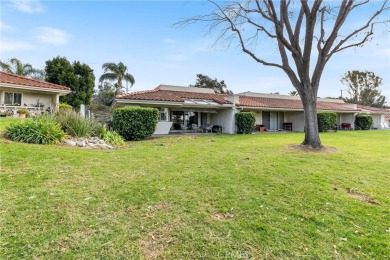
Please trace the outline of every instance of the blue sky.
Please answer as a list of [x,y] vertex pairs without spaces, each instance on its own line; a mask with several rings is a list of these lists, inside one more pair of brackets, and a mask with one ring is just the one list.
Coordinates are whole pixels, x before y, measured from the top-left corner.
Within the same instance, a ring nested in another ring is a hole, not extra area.
[[[131,91],[152,89],[161,84],[180,85],[187,86],[195,83],[196,75],[200,73],[226,82],[229,88],[235,93],[246,91],[265,93],[277,92],[287,95],[293,88],[284,73],[278,69],[259,65],[248,56],[242,53],[234,42],[229,49],[221,44],[214,45],[215,35],[207,35],[207,26],[201,23],[178,29],[171,26],[180,19],[199,14],[206,14],[211,7],[200,1],[24,1],[1,1],[0,31],[1,35],[0,55],[2,62],[15,57],[38,68],[44,68],[46,60],[59,56],[66,57],[70,62],[77,60],[90,66],[94,71],[95,77],[99,78],[103,72],[101,67],[104,62],[123,62],[134,77],[136,82]],[[347,88],[339,81],[343,74],[349,70],[365,70],[372,71],[383,79],[382,92],[390,103],[390,35],[384,33],[387,29],[383,26],[377,28],[374,40],[367,44],[362,48],[350,49],[334,56],[328,64],[322,77],[319,93],[319,97],[340,96],[340,90]],[[267,45],[261,51],[269,55],[276,55],[273,45]],[[350,23],[359,22],[359,14]]]

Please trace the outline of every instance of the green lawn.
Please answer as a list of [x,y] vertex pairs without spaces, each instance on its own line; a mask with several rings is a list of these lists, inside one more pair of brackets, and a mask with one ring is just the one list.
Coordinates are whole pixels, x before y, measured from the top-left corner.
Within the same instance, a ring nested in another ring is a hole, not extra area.
[[[303,139],[303,133],[164,137],[146,141],[128,142],[126,148],[118,150],[86,150],[52,145],[48,146],[17,143],[0,139],[1,157],[0,188],[0,259],[57,259],[92,259],[96,258],[127,259],[221,259],[245,259],[324,258],[353,259],[357,258],[382,259],[387,258],[390,248],[390,131],[341,131],[321,134],[322,143],[338,150],[325,153],[307,153],[290,149],[289,144],[299,144]],[[12,120],[0,118],[1,129]]]

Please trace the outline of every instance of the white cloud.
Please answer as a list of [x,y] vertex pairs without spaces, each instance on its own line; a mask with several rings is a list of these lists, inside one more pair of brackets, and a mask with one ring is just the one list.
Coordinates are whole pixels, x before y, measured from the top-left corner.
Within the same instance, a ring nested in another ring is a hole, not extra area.
[[4,23],[0,21],[0,31],[7,31],[12,29],[13,27]]
[[22,12],[28,13],[43,12],[44,12],[44,8],[40,2],[39,0],[13,0],[14,7],[18,10]]
[[38,36],[37,36],[40,42],[55,45],[66,45],[69,41],[72,36],[72,35],[66,32],[56,28],[48,27],[42,27],[38,28],[39,32]]
[[3,54],[3,52],[17,51],[30,50],[34,48],[34,46],[26,42],[22,41],[13,40],[9,39],[3,39],[5,38],[1,39],[0,50]]
[[165,38],[164,40],[163,38],[163,43],[167,44],[171,44],[175,42],[176,41],[170,38]]

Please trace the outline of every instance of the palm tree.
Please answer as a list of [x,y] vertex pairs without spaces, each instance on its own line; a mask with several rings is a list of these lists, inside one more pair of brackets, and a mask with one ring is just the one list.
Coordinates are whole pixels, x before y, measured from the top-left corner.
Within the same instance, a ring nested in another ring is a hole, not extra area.
[[116,95],[120,94],[123,87],[122,85],[122,81],[125,81],[131,83],[130,88],[135,82],[134,78],[131,74],[127,73],[127,68],[121,61],[117,64],[110,62],[112,63],[105,63],[101,66],[104,70],[104,74],[100,77],[99,81],[102,82],[105,80],[109,80],[113,81],[116,80],[117,82],[115,85],[116,89],[115,94]]
[[23,64],[19,59],[15,58],[11,58],[8,62],[4,62],[0,61],[0,69],[5,72],[22,76],[36,79],[43,80],[44,76],[44,72],[41,70],[33,68],[31,64],[25,63],[27,64]]

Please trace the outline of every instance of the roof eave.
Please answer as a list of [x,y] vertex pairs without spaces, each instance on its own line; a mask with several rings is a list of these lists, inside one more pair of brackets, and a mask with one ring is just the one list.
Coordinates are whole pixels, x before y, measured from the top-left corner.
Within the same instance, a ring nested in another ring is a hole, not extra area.
[[31,90],[36,91],[53,93],[57,93],[61,95],[65,95],[71,93],[71,90],[56,89],[50,88],[38,87],[21,85],[2,83],[0,83],[0,87],[9,88],[19,89],[24,90]]
[[115,103],[120,104],[141,104],[160,105],[168,105],[173,106],[171,105],[178,106],[182,106],[183,104],[183,102],[165,101],[149,100],[145,100],[127,99],[115,99]]

